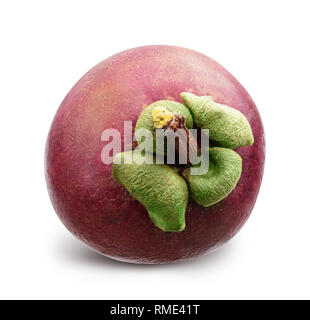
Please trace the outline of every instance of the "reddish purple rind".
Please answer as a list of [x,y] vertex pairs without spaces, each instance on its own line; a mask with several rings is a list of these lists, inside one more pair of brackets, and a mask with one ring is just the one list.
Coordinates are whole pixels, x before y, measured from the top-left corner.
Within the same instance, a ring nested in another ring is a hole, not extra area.
[[[51,200],[60,219],[73,234],[97,251],[112,258],[128,262],[143,263],[164,263],[180,261],[200,255],[226,242],[236,234],[247,220],[255,203],[262,179],[265,154],[265,147],[263,127],[257,108],[248,93],[234,77],[215,61],[197,52],[184,48],[168,46],[146,46],[125,51],[113,56],[94,67],[73,87],[62,103],[53,121],[48,137],[45,157],[46,179]],[[167,99],[181,101],[179,94],[185,91],[191,92],[197,95],[211,95],[216,102],[225,104],[240,110],[250,122],[255,140],[254,146],[236,149],[243,159],[243,171],[237,186],[230,195],[221,202],[208,208],[204,208],[190,200],[186,214],[186,230],[179,233],[165,233],[155,226],[150,219],[145,208],[130,196],[126,189],[114,180],[111,174],[111,166],[104,165],[101,160],[101,151],[106,142],[101,142],[101,132],[108,128],[114,128],[123,133],[123,120],[131,120],[135,123],[143,107],[155,101]]]

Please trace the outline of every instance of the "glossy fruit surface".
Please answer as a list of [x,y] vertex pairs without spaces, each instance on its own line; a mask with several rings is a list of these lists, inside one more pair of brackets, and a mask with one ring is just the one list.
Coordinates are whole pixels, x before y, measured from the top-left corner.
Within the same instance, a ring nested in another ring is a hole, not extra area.
[[[139,263],[165,263],[179,261],[200,255],[224,243],[236,234],[244,224],[253,209],[262,179],[265,153],[264,134],[260,117],[254,102],[246,91],[233,76],[215,61],[197,52],[179,47],[163,46],[146,46],[125,51],[108,58],[91,69],[71,90],[62,103],[53,121],[47,140],[45,157],[46,179],[51,200],[60,219],[72,233],[91,247],[104,255],[120,260]],[[124,141],[123,129],[125,120],[132,120],[134,126],[142,109],[146,106],[158,100],[174,100],[182,103],[180,92],[192,92],[198,95],[211,95],[216,102],[236,108],[246,116],[251,125],[255,141],[254,145],[235,149],[243,159],[243,168],[241,177],[235,189],[222,202],[205,209],[190,199],[186,213],[186,229],[178,233],[163,232],[154,225],[148,216],[146,209],[130,195],[128,191],[112,177],[111,165],[102,164],[101,150],[107,142],[101,142],[101,134],[105,129],[112,128],[119,130]]]

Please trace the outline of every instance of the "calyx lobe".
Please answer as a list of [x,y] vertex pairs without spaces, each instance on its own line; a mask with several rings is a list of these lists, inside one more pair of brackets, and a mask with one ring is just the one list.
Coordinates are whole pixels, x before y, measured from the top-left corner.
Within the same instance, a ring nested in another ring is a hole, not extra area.
[[254,143],[254,139],[251,127],[246,117],[239,111],[226,105],[216,103],[211,96],[197,96],[191,93],[184,92],[180,94],[184,103],[191,111],[195,122],[201,129],[209,129],[210,140],[211,139],[218,142],[221,146],[234,149],[238,147],[251,145]]

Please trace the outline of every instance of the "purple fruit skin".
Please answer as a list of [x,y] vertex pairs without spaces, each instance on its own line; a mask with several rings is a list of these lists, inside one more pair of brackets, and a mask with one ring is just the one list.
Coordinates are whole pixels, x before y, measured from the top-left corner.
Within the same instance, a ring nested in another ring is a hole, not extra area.
[[[254,206],[259,190],[263,174],[265,154],[265,146],[263,126],[257,108],[248,93],[234,77],[215,61],[197,52],[184,48],[169,46],[146,46],[125,51],[108,58],[91,69],[71,90],[62,103],[52,123],[46,144],[45,161],[45,172],[49,194],[54,208],[63,224],[78,238],[97,251],[109,257],[123,261],[137,263],[167,263],[185,260],[201,255],[221,245],[233,237],[246,222]],[[157,228],[149,218],[146,209],[128,193],[126,189],[112,178],[111,165],[104,165],[101,160],[101,151],[106,142],[101,141],[102,131],[108,128],[116,128],[123,134],[123,120],[132,120],[134,125],[142,109],[154,101],[165,99],[181,101],[179,94],[185,91],[192,92],[198,95],[211,95],[216,102],[226,104],[239,110],[246,116],[251,125],[255,140],[254,145],[236,149],[243,159],[243,171],[237,186],[229,196],[219,203],[208,208],[203,208],[193,201],[189,202],[186,214],[186,230],[179,233],[166,233]]]

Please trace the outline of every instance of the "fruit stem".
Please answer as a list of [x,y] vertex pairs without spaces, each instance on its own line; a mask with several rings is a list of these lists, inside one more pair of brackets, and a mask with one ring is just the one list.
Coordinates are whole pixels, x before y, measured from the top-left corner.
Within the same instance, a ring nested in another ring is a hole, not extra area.
[[[186,165],[190,165],[191,162],[195,161],[198,153],[198,146],[197,142],[195,138],[186,126],[185,122],[185,118],[182,116],[177,114],[173,114],[173,116],[162,126],[162,130],[164,130],[166,136],[169,140],[169,137],[174,138],[176,137],[175,142],[175,151],[178,156],[177,161],[180,165],[180,159],[186,159]],[[177,135],[175,134],[177,131]]]

